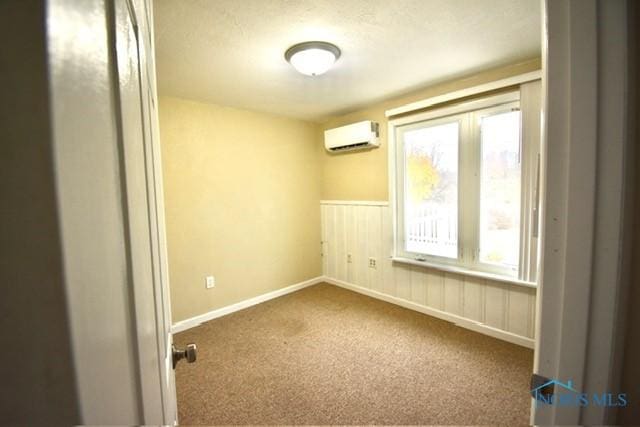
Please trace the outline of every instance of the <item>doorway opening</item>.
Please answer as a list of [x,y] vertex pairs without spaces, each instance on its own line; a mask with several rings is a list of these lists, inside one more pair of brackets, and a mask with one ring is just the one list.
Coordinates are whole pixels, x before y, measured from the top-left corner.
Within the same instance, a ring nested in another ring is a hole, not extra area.
[[[297,6],[284,12],[277,3],[214,2],[199,8],[158,1],[154,13],[159,95],[159,113],[174,339],[178,348],[195,341],[199,352],[196,365],[179,364],[176,371],[179,421],[189,423],[423,423],[528,422],[530,415],[530,379],[534,364],[540,207],[541,73],[541,4],[536,0],[463,10],[443,1],[437,10],[416,2],[400,15],[395,4],[374,1],[365,12],[356,4]],[[297,73],[284,54],[290,46],[308,39],[329,41],[341,50],[331,69],[315,77]],[[369,121],[372,138],[363,146],[343,132]],[[328,132],[342,132],[341,150],[325,147]],[[279,22],[289,15],[302,17],[296,25]],[[496,29],[493,17],[500,15],[506,24]],[[422,406],[409,396],[429,396]]]

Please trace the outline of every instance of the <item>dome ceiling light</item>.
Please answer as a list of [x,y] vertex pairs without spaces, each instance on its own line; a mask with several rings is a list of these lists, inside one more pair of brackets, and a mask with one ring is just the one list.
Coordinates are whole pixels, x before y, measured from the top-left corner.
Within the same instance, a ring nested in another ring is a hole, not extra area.
[[339,48],[331,43],[319,41],[310,41],[291,46],[285,53],[285,59],[299,72],[306,75],[313,76],[320,75],[329,70],[340,56],[341,52]]

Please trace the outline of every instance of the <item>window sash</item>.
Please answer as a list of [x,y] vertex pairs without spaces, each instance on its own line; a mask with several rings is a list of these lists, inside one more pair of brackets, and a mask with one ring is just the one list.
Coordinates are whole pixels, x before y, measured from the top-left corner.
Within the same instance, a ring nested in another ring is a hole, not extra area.
[[[474,227],[472,231],[473,261],[473,267],[479,270],[502,275],[515,277],[519,277],[522,266],[522,258],[518,256],[518,265],[515,271],[507,267],[483,262],[480,259],[480,240],[481,190],[482,146],[481,121],[483,118],[515,110],[520,110],[520,103],[518,101],[487,108],[469,113],[471,115],[472,131],[472,144],[475,145],[473,154],[474,158],[472,163],[473,173],[469,189],[472,195],[473,200],[472,205],[468,207],[472,216],[474,216]],[[522,207],[523,183],[522,174],[523,170],[522,166],[523,156],[522,117],[520,117],[520,187],[519,228],[518,232],[521,234],[522,222]],[[522,242],[520,237],[518,247],[514,250],[517,250],[519,255],[521,251]]]
[[[461,186],[460,175],[460,143],[464,138],[468,130],[468,116],[465,114],[459,114],[405,125],[397,129],[397,140],[402,142],[396,145],[396,157],[398,160],[396,165],[398,176],[396,191],[398,196],[398,200],[402,200],[402,206],[397,217],[398,228],[399,230],[397,243],[402,255],[413,259],[418,259],[430,262],[451,265],[460,265],[460,261],[462,256],[460,240],[461,214],[460,206],[461,198],[465,196],[460,190]],[[405,165],[406,161],[405,154],[404,133],[414,130],[446,124],[458,122],[458,192],[457,197],[458,209],[457,227],[458,231],[457,254],[456,258],[410,252],[406,251],[405,229],[406,225],[405,220],[406,216],[404,199],[405,200],[405,190],[406,174]],[[428,122],[428,126],[423,125]]]

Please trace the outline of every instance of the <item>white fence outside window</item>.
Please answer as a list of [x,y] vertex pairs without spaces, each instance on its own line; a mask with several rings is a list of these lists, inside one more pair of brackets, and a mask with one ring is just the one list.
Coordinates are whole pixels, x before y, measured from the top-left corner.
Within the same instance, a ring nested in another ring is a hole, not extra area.
[[406,240],[407,250],[419,253],[435,253],[452,254],[455,256],[457,245],[458,234],[457,213],[454,207],[449,207],[433,203],[423,203],[411,209],[406,220]]

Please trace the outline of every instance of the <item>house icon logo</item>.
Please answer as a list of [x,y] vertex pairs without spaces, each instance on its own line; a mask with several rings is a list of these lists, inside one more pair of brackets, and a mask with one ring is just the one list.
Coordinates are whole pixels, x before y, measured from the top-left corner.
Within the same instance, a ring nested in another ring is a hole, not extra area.
[[575,389],[571,380],[569,380],[565,383],[555,379],[551,379],[543,384],[538,386],[531,390],[532,395],[536,401],[548,404],[553,404],[554,396],[558,395],[559,392],[579,394],[579,391]]
[[570,380],[563,382],[556,379],[549,379],[531,390],[531,395],[536,401],[536,405],[543,404],[561,406],[576,406],[583,407],[590,406],[613,407],[622,407],[627,406],[628,402],[626,393],[614,394],[609,392],[599,393],[584,393],[576,389],[572,381]]

